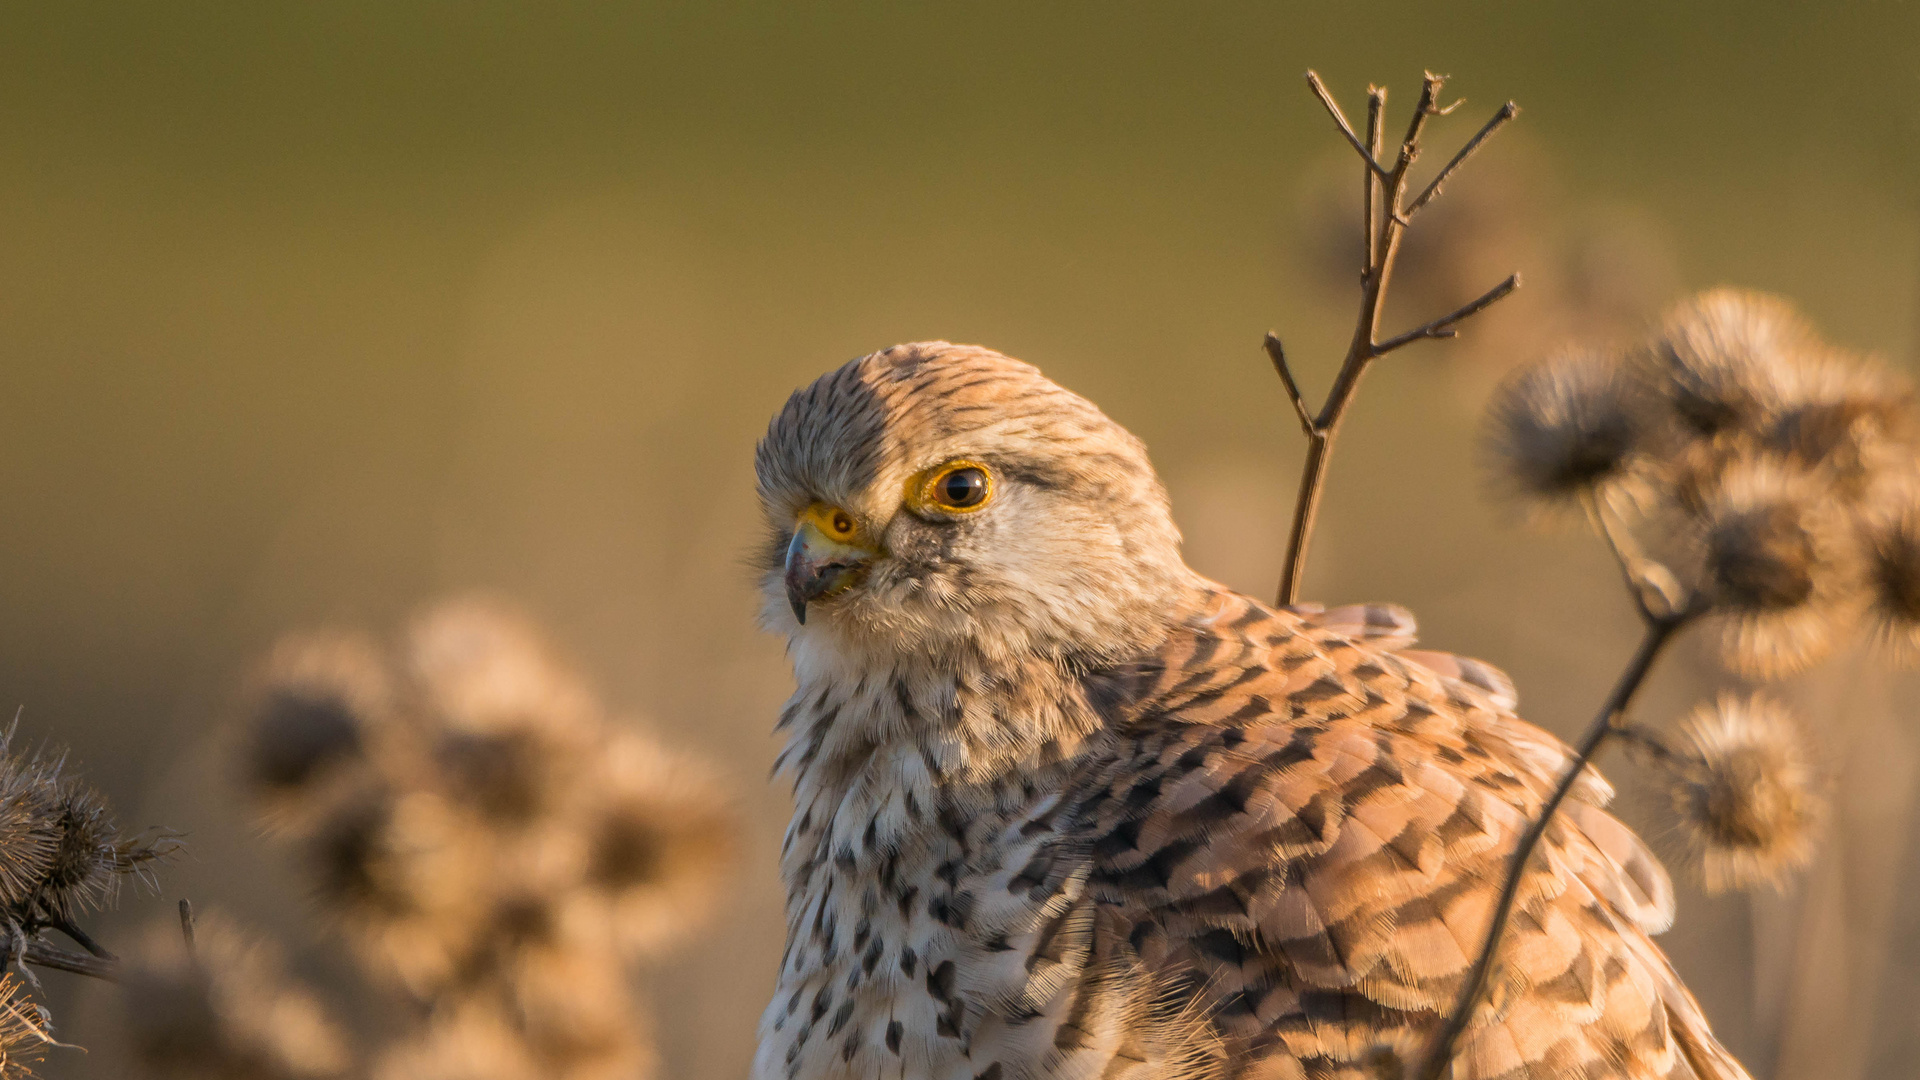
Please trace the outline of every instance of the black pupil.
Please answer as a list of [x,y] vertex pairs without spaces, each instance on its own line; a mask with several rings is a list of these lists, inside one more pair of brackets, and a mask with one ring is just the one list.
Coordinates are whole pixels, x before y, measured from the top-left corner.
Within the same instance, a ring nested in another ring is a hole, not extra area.
[[940,491],[942,499],[947,505],[955,507],[967,507],[979,503],[985,496],[987,484],[985,474],[980,470],[973,467],[953,471],[940,481]]

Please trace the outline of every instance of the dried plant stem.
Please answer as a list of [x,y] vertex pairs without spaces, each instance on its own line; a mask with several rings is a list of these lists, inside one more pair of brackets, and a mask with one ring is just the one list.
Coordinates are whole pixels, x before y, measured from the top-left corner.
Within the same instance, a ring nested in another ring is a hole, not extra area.
[[29,940],[19,955],[28,964],[111,981],[118,981],[118,961],[60,948],[40,940]]
[[1412,204],[1404,204],[1409,169],[1419,155],[1422,132],[1429,118],[1450,112],[1436,103],[1445,78],[1427,73],[1416,107],[1391,168],[1381,164],[1385,89],[1369,87],[1366,142],[1362,142],[1317,74],[1307,73],[1308,84],[1364,163],[1363,226],[1366,252],[1359,317],[1347,354],[1322,407],[1316,412],[1309,407],[1291,371],[1278,336],[1268,333],[1265,348],[1282,378],[1309,444],[1296,504],[1277,603],[1287,606],[1298,598],[1309,540],[1316,520],[1334,439],[1370,362],[1412,342],[1456,336],[1455,325],[1498,301],[1520,286],[1519,274],[1513,275],[1465,307],[1382,342],[1378,332],[1386,294],[1403,235],[1412,215],[1439,194],[1441,183],[1519,110],[1509,101],[1441,171]]
[[104,960],[113,961],[116,957],[97,943],[85,931],[68,920],[60,920],[47,924],[52,928],[58,930],[93,956]]
[[1419,1080],[1439,1080],[1452,1062],[1455,1049],[1488,985],[1526,871],[1539,844],[1564,801],[1596,753],[1615,735],[1633,739],[1637,732],[1624,722],[1625,712],[1666,644],[1703,609],[1697,603],[1669,616],[1645,618],[1645,632],[1639,647],[1577,748],[1557,786],[1523,836],[1514,853],[1484,941],[1453,1008],[1425,1056],[1418,1074]]
[[197,962],[196,947],[195,920],[193,909],[189,900],[183,898],[179,901],[178,912],[185,949],[189,960]]

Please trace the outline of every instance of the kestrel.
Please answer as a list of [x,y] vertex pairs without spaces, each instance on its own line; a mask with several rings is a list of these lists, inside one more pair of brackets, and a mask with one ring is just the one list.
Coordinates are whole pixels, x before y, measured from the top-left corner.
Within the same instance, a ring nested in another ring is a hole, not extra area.
[[[797,806],[782,847],[788,941],[760,1034],[754,1080],[1362,1077],[1380,1048],[1415,1049],[1449,1011],[1484,936],[1513,846],[1570,759],[1562,742],[1518,718],[1507,677],[1479,661],[1413,649],[1413,620],[1393,606],[1270,609],[1187,568],[1165,494],[1137,438],[1029,365],[985,349],[934,342],[897,346],[848,363],[791,396],[756,451],[758,491],[771,531],[762,559],[766,625],[787,634],[797,687],[777,722]],[[1589,772],[1548,833],[1521,892],[1494,989],[1459,1045],[1455,1080],[1516,1077],[1745,1079],[1650,936],[1670,924],[1674,902],[1666,872],[1629,830],[1603,811],[1608,785]]]

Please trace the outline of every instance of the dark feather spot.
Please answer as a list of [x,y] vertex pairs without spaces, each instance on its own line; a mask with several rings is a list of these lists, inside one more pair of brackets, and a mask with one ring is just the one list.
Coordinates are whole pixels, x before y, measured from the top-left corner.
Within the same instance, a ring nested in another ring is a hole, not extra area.
[[948,959],[929,972],[925,981],[929,993],[943,1003],[951,1000],[956,974],[954,963]]
[[856,1004],[853,1000],[848,1000],[842,1004],[835,1014],[827,1033],[828,1038],[835,1036],[842,1030],[851,1018]]

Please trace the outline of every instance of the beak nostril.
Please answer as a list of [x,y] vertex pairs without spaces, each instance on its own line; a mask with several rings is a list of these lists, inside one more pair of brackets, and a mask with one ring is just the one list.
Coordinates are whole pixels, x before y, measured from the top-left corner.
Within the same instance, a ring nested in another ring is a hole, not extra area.
[[816,507],[797,527],[787,547],[783,578],[788,601],[797,621],[805,625],[808,603],[835,595],[856,585],[874,556],[872,551],[850,545],[850,541],[857,531],[850,516],[841,511]]

